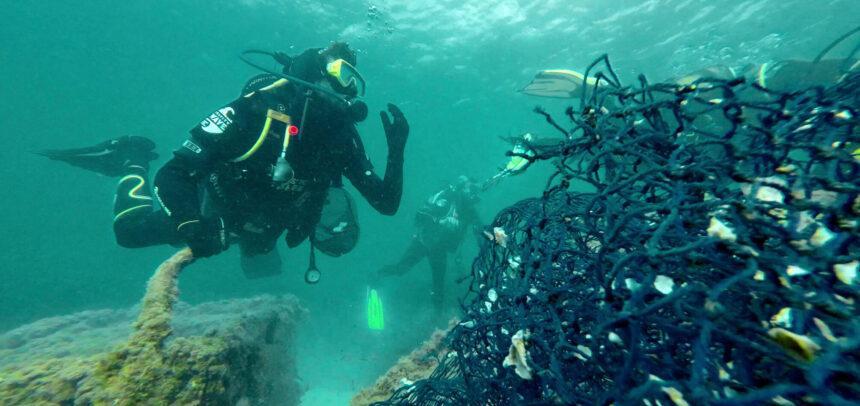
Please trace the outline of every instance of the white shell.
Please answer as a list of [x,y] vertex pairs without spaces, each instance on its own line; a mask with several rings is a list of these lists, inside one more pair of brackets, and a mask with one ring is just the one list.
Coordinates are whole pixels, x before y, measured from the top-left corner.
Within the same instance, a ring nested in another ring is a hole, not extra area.
[[631,278],[627,278],[623,281],[625,282],[625,287],[629,290],[633,291],[637,290],[640,286],[640,284],[635,280]]
[[515,373],[521,378],[527,380],[532,379],[531,367],[528,365],[527,358],[527,350],[525,344],[528,334],[522,330],[518,330],[511,338],[511,344],[508,356],[503,360],[502,367],[515,366]]
[[491,288],[488,292],[487,295],[490,302],[495,302],[498,298],[497,292],[495,291],[496,290]]
[[812,246],[817,247],[822,247],[835,238],[836,234],[834,233],[825,226],[819,226],[809,240]]
[[712,217],[707,232],[709,236],[716,237],[720,239],[725,241],[734,242],[737,240],[737,236],[735,232],[729,227],[724,223],[715,217]]
[[833,269],[834,273],[839,280],[845,284],[852,285],[856,279],[857,275],[858,267],[860,267],[860,262],[856,261],[853,261],[848,263],[842,264],[834,264]]
[[809,271],[801,267],[794,265],[789,265],[786,270],[786,274],[791,277],[796,276],[801,276],[806,275],[810,273]]
[[770,321],[772,325],[781,327],[790,328],[792,325],[793,317],[793,313],[791,308],[786,307],[783,308],[773,316],[771,317]]
[[504,248],[508,248],[507,247],[508,236],[503,228],[499,227],[493,227],[493,238],[494,242]]
[[577,349],[586,355],[587,357],[591,357],[592,356],[592,352],[589,347],[582,345],[577,345]]
[[784,199],[784,195],[781,191],[773,187],[767,186],[760,186],[756,192],[756,199],[765,202],[783,203]]
[[834,117],[839,119],[846,120],[851,119],[852,115],[850,111],[848,110],[844,110],[834,114]]
[[655,279],[654,284],[654,288],[659,292],[665,295],[669,294],[673,291],[674,283],[673,279],[667,276],[663,275],[658,275]]

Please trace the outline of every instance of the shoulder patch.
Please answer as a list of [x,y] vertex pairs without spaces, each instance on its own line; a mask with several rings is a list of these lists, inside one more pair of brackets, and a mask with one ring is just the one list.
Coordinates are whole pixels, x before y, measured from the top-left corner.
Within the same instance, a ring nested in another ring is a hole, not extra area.
[[235,115],[235,110],[231,107],[228,106],[218,110],[200,122],[201,129],[206,132],[212,134],[222,134],[229,125],[233,123],[232,115]]

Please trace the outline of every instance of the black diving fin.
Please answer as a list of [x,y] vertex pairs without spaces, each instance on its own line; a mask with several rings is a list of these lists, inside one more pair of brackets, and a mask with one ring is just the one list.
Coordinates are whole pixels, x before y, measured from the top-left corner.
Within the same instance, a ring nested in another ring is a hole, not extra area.
[[158,154],[153,151],[156,147],[154,142],[148,138],[137,136],[124,136],[102,142],[96,145],[88,147],[67,149],[50,149],[34,151],[35,154],[44,156],[52,160],[61,161],[77,167],[92,171],[108,176],[114,177],[126,174],[126,168],[131,165],[147,166],[149,162],[157,158]]

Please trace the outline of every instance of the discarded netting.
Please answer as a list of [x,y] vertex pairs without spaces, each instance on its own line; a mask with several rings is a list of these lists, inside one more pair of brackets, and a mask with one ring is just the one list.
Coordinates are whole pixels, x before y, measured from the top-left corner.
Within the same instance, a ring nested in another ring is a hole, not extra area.
[[451,350],[430,378],[403,387],[386,404],[434,405],[443,404],[676,404],[848,404],[860,399],[860,329],[857,276],[860,257],[860,135],[857,128],[860,105],[860,74],[848,75],[830,89],[814,88],[791,94],[773,93],[747,82],[702,79],[688,86],[640,83],[634,87],[622,87],[604,56],[587,71],[599,66],[597,91],[584,88],[580,106],[566,111],[574,129],[567,130],[541,109],[536,110],[563,134],[556,146],[532,146],[526,160],[552,160],[558,169],[549,180],[542,197],[519,202],[498,214],[475,263],[463,321],[447,336]]

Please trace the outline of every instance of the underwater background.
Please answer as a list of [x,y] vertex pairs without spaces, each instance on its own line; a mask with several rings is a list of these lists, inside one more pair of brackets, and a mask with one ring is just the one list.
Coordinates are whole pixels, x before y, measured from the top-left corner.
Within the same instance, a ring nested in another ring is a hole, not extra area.
[[[369,118],[359,128],[372,161],[381,169],[388,151],[376,112],[392,101],[404,110],[412,129],[407,149],[403,201],[396,217],[382,217],[358,198],[362,238],[354,251],[340,258],[316,257],[324,279],[312,287],[302,281],[308,254],[307,245],[291,250],[278,246],[285,263],[285,274],[270,279],[248,280],[240,273],[237,249],[192,265],[180,278],[181,300],[192,303],[270,293],[295,293],[311,313],[300,329],[297,348],[284,348],[297,354],[307,404],[342,404],[430,334],[434,326],[430,312],[430,271],[424,263],[404,277],[386,280],[381,288],[388,323],[382,333],[367,330],[364,308],[368,273],[397,258],[409,242],[414,212],[426,197],[463,173],[483,180],[497,171],[509,146],[498,137],[525,133],[551,134],[552,129],[531,110],[537,103],[558,114],[569,102],[533,98],[516,93],[542,68],[582,69],[603,52],[609,54],[623,81],[631,83],[640,72],[657,81],[718,64],[736,67],[780,59],[811,59],[830,42],[856,25],[860,2],[853,0],[802,1],[790,0],[646,0],[588,1],[396,0],[371,2],[250,0],[113,2],[97,0],[85,2],[38,1],[7,2],[0,9],[0,107],[0,183],[5,191],[0,219],[0,251],[4,257],[0,282],[0,332],[42,318],[90,309],[127,307],[138,303],[152,270],[176,249],[167,247],[128,250],[113,242],[111,206],[116,181],[33,156],[31,150],[83,146],[125,134],[144,135],[157,141],[161,165],[185,138],[188,130],[215,109],[235,98],[247,78],[258,73],[238,60],[237,54],[248,47],[293,53],[343,39],[359,50],[358,67],[368,81]],[[535,166],[522,176],[507,179],[482,197],[481,212],[486,223],[500,208],[542,192],[549,169]],[[450,309],[456,312],[456,294],[467,287],[453,281],[466,273],[477,248],[468,239],[448,275]]]

